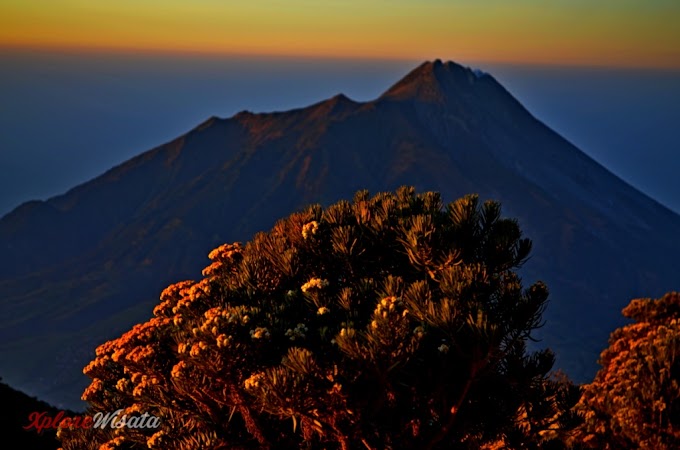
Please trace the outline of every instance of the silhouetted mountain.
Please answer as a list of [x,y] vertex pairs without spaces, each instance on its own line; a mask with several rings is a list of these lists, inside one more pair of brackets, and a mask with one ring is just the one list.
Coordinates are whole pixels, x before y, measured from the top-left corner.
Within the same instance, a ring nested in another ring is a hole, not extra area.
[[387,191],[408,183],[420,190],[438,190],[447,201],[475,191],[484,199],[500,199],[506,216],[516,217],[534,244],[533,256],[521,272],[528,282],[543,279],[552,291],[541,345],[553,348],[558,354],[558,365],[579,382],[594,376],[596,361],[610,331],[621,324],[620,310],[634,296],[658,296],[679,286],[673,261],[680,250],[680,217],[619,179],[535,118],[491,76],[450,62],[423,63],[373,102],[355,102],[342,95],[298,110],[264,114],[240,113],[228,119],[211,118],[183,136],[132,159],[93,180],[47,201],[26,203],[0,220],[0,279],[1,369],[13,384],[55,403],[77,407],[77,399],[87,381],[80,371],[92,356],[95,345],[148,318],[160,291],[171,282],[199,276],[209,250],[224,242],[249,240],[255,232],[270,228],[276,220],[312,202],[326,204],[352,196],[356,190]]
[[[36,450],[54,450],[60,447],[59,443],[56,438],[56,429],[49,428],[38,431],[35,427],[30,427],[35,423],[36,413],[40,416],[39,423],[45,426],[45,420],[58,417],[60,411],[48,404],[14,389],[0,381],[0,403],[2,407],[0,411],[0,432],[5,443],[21,443],[17,448]],[[65,411],[65,417],[75,417],[73,412]]]

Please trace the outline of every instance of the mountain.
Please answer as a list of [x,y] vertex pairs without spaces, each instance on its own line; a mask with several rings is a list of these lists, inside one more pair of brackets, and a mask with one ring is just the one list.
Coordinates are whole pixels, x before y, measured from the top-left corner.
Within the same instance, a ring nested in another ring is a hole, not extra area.
[[255,232],[269,229],[276,220],[312,202],[329,204],[365,188],[374,193],[412,184],[418,191],[437,190],[447,202],[473,191],[485,199],[501,200],[506,216],[515,217],[534,244],[533,256],[521,271],[526,281],[545,280],[552,294],[538,345],[552,347],[558,354],[558,365],[577,381],[587,381],[595,374],[599,352],[605,347],[609,332],[623,323],[619,310],[635,297],[656,297],[679,286],[674,260],[680,249],[680,217],[622,181],[538,120],[489,74],[440,60],[423,63],[372,102],[355,102],[342,94],[302,109],[264,114],[242,112],[228,119],[211,118],[181,137],[142,154],[55,198],[23,204],[0,219],[0,370],[13,385],[62,407],[83,408],[77,400],[87,382],[80,369],[92,358],[95,346],[148,318],[162,288],[175,281],[199,278],[210,250],[221,243],[249,240]]

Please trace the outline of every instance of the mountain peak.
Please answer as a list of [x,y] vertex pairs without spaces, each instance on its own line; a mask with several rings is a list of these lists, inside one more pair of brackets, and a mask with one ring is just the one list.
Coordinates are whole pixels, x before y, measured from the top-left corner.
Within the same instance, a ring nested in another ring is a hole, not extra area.
[[328,99],[315,104],[305,109],[309,114],[308,119],[324,119],[330,117],[340,118],[356,109],[359,104],[343,94],[340,93]]
[[487,74],[478,69],[471,69],[451,61],[444,62],[439,59],[432,61],[426,61],[414,69],[384,93],[380,98],[386,98],[400,100],[417,99],[432,102],[443,102],[453,92],[459,89],[466,89]]
[[329,100],[331,100],[337,103],[354,103],[354,101],[352,100],[344,94],[343,93],[339,93],[334,96]]

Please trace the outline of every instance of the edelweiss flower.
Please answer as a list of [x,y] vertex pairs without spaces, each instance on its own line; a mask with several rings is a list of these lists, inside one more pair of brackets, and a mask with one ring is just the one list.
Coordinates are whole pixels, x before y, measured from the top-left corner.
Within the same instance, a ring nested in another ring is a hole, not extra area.
[[122,436],[118,436],[104,444],[100,446],[100,450],[115,450],[115,449],[119,448],[119,446],[125,442],[125,438]]
[[205,277],[210,277],[217,274],[222,267],[223,263],[219,261],[214,261],[214,262],[202,270],[202,275]]
[[209,253],[208,258],[213,261],[218,260],[226,260],[232,258],[234,255],[242,252],[242,248],[240,243],[234,243],[232,244],[224,244],[214,249]]
[[182,376],[182,372],[186,367],[186,363],[183,361],[179,362],[173,366],[171,373],[171,377],[174,378],[179,378]]
[[314,235],[318,232],[319,225],[317,221],[313,221],[303,225],[302,230],[302,234],[304,239],[309,239],[307,238]]
[[130,381],[128,379],[122,378],[120,379],[119,379],[116,385],[116,387],[119,391],[124,392],[128,389],[130,385]]
[[217,337],[217,345],[219,348],[223,348],[228,347],[233,337],[222,334]]
[[244,381],[244,386],[246,389],[250,389],[259,387],[260,383],[264,378],[264,374],[260,373],[256,373],[258,374],[254,374]]
[[94,378],[92,382],[85,390],[82,395],[81,400],[87,401],[91,399],[98,393],[102,390],[103,386],[102,381],[98,378]]
[[328,286],[328,282],[329,281],[318,278],[312,278],[306,283],[301,287],[302,292],[307,292],[313,289],[317,289],[319,290],[323,288]]
[[171,285],[164,289],[159,298],[163,301],[172,300],[179,296],[181,291],[192,285],[194,281],[186,280]]
[[396,306],[401,305],[402,302],[400,297],[390,296],[382,299],[378,304],[374,312],[380,314],[384,317],[386,317],[388,312],[392,312]]
[[261,327],[259,327],[255,329],[250,331],[250,334],[253,339],[269,338],[270,334],[267,328]]
[[305,334],[308,330],[308,329],[305,324],[300,323],[294,328],[296,329],[288,329],[285,334],[287,336],[293,341],[297,338],[305,338],[307,334]]
[[148,448],[153,448],[159,445],[165,433],[163,430],[162,430],[155,433],[150,437],[147,440],[147,444]]
[[201,342],[193,344],[191,349],[190,352],[190,356],[194,357],[197,356],[202,353],[202,351],[206,349],[207,345],[203,342],[201,340]]
[[340,331],[340,336],[342,337],[346,337],[351,338],[355,336],[356,332],[353,328],[342,328]]

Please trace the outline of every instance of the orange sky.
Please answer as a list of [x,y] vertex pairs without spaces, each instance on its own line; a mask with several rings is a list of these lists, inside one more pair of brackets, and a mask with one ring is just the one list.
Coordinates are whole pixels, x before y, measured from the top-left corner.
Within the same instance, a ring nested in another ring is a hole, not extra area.
[[680,0],[599,0],[595,2],[580,0],[487,0],[483,2],[470,0],[327,0],[265,0],[242,2],[221,0],[0,0],[0,47],[60,49],[89,49],[224,53],[406,59],[448,59],[471,61],[680,68]]

